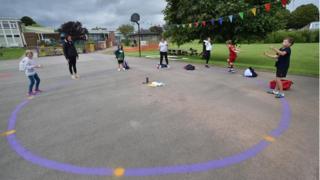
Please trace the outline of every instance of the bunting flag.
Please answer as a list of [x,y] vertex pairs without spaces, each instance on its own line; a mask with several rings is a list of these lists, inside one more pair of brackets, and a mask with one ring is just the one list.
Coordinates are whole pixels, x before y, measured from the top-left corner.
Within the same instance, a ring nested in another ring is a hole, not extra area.
[[211,24],[214,25],[215,25],[215,20],[213,19],[211,19]]
[[220,25],[224,24],[223,23],[223,18],[222,17],[218,19],[220,20],[218,20]]
[[281,0],[281,3],[284,8],[286,7],[287,1],[288,0]]
[[265,8],[266,12],[270,12],[271,8],[271,3],[267,3],[266,5],[265,3]]
[[242,19],[244,19],[244,12],[240,12],[239,15],[241,18]]
[[233,21],[233,15],[229,15],[229,19],[232,24]]
[[256,16],[257,8],[252,8],[251,11],[252,12],[254,16]]
[[[200,27],[205,27],[209,25],[208,23],[211,23],[213,27],[217,21],[220,25],[222,25],[224,20],[228,20],[232,23],[233,23],[236,17],[235,18],[235,13],[234,15],[222,16],[218,18],[212,18],[211,20],[205,21],[194,21],[194,23],[178,24],[173,24],[169,26],[180,28],[179,27],[185,28],[186,27],[192,28],[195,27],[197,28]],[[264,8],[266,12],[270,12],[272,7],[271,6],[280,4],[284,7],[286,7],[288,0],[274,0],[271,2],[267,3],[260,6],[255,6],[250,9],[246,10],[248,11],[239,12],[238,14],[243,21],[245,14],[245,13],[249,13],[251,12],[255,17],[258,14],[260,9],[263,8]]]
[[202,21],[202,26],[205,27],[206,25],[206,21]]

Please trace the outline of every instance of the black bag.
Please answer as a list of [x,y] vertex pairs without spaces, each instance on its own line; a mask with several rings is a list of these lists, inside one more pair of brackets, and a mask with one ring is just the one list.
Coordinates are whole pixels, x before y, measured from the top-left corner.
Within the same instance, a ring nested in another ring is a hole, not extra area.
[[127,62],[128,61],[124,61],[123,63],[123,67],[127,70],[131,69],[130,68]]
[[191,71],[195,70],[195,66],[194,66],[190,64],[187,65],[183,68],[187,70],[189,71]]
[[257,77],[258,75],[254,70],[252,67],[249,67],[250,70],[252,74],[252,77]]

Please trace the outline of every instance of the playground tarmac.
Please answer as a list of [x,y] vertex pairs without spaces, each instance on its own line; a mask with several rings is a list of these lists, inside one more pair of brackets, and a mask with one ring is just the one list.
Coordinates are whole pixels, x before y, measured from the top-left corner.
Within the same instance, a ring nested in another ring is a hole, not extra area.
[[[318,78],[291,75],[287,77],[294,81],[293,88],[286,93],[286,99],[279,100],[265,92],[269,81],[274,77],[273,73],[258,71],[259,77],[255,79],[243,78],[241,70],[235,74],[228,74],[224,68],[216,67],[206,68],[202,65],[196,65],[196,71],[186,71],[182,68],[187,63],[172,61],[169,69],[161,70],[155,69],[158,61],[147,59],[127,58],[132,69],[125,72],[118,72],[116,62],[113,56],[100,53],[80,55],[78,69],[81,79],[73,80],[69,77],[66,61],[63,57],[46,57],[35,60],[45,67],[38,70],[41,81],[41,89],[45,92],[28,100],[26,94],[28,82],[23,72],[18,71],[19,60],[0,61],[0,180],[104,180],[108,179],[149,180],[318,180],[319,126],[318,112],[319,108],[319,82]],[[152,81],[159,81],[165,83],[164,87],[153,88],[143,84],[147,76]]]

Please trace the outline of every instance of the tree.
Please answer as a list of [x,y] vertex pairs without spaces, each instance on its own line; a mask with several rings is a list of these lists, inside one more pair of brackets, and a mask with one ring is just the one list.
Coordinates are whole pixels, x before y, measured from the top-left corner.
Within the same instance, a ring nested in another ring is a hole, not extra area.
[[[281,2],[272,5],[270,12],[266,12],[264,8],[264,4],[269,3],[269,0],[246,0],[242,1],[236,0],[189,0],[167,0],[167,5],[164,11],[165,19],[168,29],[164,35],[170,38],[179,45],[197,39],[205,39],[206,37],[210,37],[216,40],[223,41],[230,39],[237,41],[240,41],[246,39],[262,39],[270,32],[284,28],[284,24],[274,15],[282,9]],[[193,23],[198,22],[200,26],[191,28],[178,26],[175,24],[184,24],[188,26],[189,23]],[[255,17],[251,11],[249,10],[255,6],[258,6],[257,13]],[[230,15],[234,15],[233,21],[231,23],[228,17]],[[244,17],[242,20],[238,12],[244,12]],[[222,25],[216,21],[221,17],[223,17],[222,21]],[[210,20],[214,18],[216,23],[213,26],[210,21]],[[202,27],[202,21],[206,21],[205,27]],[[290,0],[287,1],[289,4]]]
[[34,24],[37,24],[31,17],[25,16],[21,18],[21,22],[25,24],[25,26],[30,26]]
[[123,24],[125,25],[121,25],[120,28],[119,26],[117,30],[121,32],[121,34],[123,34],[127,39],[127,37],[129,34],[134,32],[134,26],[133,26],[129,24]]
[[163,32],[163,28],[159,26],[153,26],[149,28],[150,32],[157,33],[161,35]]
[[85,39],[88,33],[88,30],[85,28],[83,28],[81,23],[77,21],[76,22],[70,21],[61,25],[58,31],[60,34],[64,34],[64,36],[69,35],[71,35],[75,41],[76,40]]
[[310,23],[314,21],[319,21],[319,9],[313,4],[308,4],[306,5],[302,5],[292,12],[290,17],[289,19],[288,28],[298,29],[302,28]]

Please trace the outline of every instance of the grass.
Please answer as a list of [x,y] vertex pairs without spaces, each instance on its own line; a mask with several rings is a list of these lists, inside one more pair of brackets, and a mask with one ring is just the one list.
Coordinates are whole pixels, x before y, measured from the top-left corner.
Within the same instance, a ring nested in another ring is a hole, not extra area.
[[[296,43],[292,48],[291,63],[289,71],[290,75],[291,74],[310,76],[319,76],[319,43]],[[253,67],[253,68],[266,71],[275,71],[274,63],[276,62],[271,59],[266,57],[263,54],[264,51],[270,51],[270,46],[278,47],[280,48],[282,44],[241,44],[240,46],[241,52],[240,52],[236,61],[236,67],[241,68]],[[211,60],[211,64],[224,67],[227,65],[226,60],[228,57],[228,50],[225,44],[214,44]],[[189,43],[182,45],[179,49],[183,49],[187,50],[191,48],[196,49],[200,52],[202,51],[202,44],[195,43]],[[181,60],[190,63],[204,63],[204,60],[199,57],[185,57],[189,60]],[[156,55],[160,54],[156,51],[149,52],[142,52],[143,57],[144,56]],[[138,57],[138,52],[131,53],[126,53],[127,56],[133,56]],[[171,44],[170,47],[172,49],[178,49],[176,45]]]
[[25,49],[23,48],[1,48],[0,51],[0,60],[5,60],[18,59],[25,53]]

